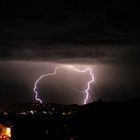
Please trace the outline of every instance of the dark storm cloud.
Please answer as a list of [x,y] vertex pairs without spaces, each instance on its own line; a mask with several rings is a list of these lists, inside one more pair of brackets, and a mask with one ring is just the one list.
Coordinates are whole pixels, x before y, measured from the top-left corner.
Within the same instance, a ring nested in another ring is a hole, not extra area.
[[[81,17],[80,19],[75,19],[79,23],[75,22],[65,25],[61,25],[45,24],[44,22],[14,19],[4,20],[0,23],[1,24],[0,29],[1,29],[0,36],[0,61],[24,60],[29,61],[50,61],[64,63],[89,63],[93,64],[97,63],[126,64],[139,64],[140,48],[139,46],[131,37],[130,42],[131,42],[129,45],[129,40],[126,44],[121,41],[122,36],[117,37],[115,38],[119,40],[115,43],[111,41],[116,37],[110,36],[105,36],[108,34],[102,35],[98,34],[92,29],[90,36],[88,35],[89,31],[87,24],[90,21],[80,22]],[[93,25],[94,29],[98,26]],[[102,40],[108,40],[106,43]],[[100,41],[95,42],[99,39]]]
[[72,58],[76,60],[81,58],[88,59],[92,59],[93,61],[113,63],[115,62],[122,63],[126,63],[134,62],[138,61],[139,51],[139,39],[140,35],[139,20],[140,18],[138,13],[139,9],[136,3],[127,3],[120,1],[109,2],[104,2],[94,1],[94,4],[90,4],[90,2],[82,3],[84,2],[75,2],[75,1],[59,3],[55,6],[55,0],[53,2],[49,1],[47,5],[41,2],[34,3],[30,2],[24,2],[21,4],[17,1],[7,3],[3,1],[2,3],[0,17],[1,15],[0,30],[0,60],[29,60],[33,61],[60,60],[67,60]]
[[51,61],[64,62],[68,62],[72,61],[73,62],[84,63],[88,62],[89,63],[118,63],[122,64],[139,63],[140,50],[138,46],[112,45],[99,45],[95,44],[85,45],[64,44],[54,45],[46,45],[46,46],[38,44],[34,42],[18,42],[15,46],[9,47],[1,47],[0,50],[0,57],[1,61],[6,60],[21,60],[40,61]]

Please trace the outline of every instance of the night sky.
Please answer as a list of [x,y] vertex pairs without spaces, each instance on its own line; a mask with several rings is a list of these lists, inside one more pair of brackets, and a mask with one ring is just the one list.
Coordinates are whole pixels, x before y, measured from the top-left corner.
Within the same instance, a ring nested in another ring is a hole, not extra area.
[[[35,102],[33,89],[34,83],[41,74],[45,74],[49,72],[53,72],[56,66],[65,65],[72,65],[78,68],[83,69],[90,67],[92,68],[95,78],[95,83],[91,86],[89,102],[95,101],[93,91],[98,101],[100,99],[107,101],[120,101],[140,98],[140,78],[139,80],[140,65],[140,11],[138,3],[130,2],[125,3],[120,0],[100,2],[100,0],[92,2],[76,0],[59,2],[54,0],[45,2],[41,1],[32,1],[14,0],[10,1],[6,0],[1,0],[0,5],[0,104],[10,104],[18,102]],[[39,89],[40,97],[44,102],[48,102],[64,104],[83,104],[84,95],[81,91],[85,88],[85,84],[88,80],[90,78],[88,73],[81,74],[65,69],[61,69],[56,76],[43,79],[39,84]]]

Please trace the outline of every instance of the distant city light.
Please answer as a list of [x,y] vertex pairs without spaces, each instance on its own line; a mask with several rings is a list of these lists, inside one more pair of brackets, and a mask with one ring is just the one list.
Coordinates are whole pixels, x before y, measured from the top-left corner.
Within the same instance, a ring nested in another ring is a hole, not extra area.
[[66,115],[65,111],[64,113],[63,111],[62,115]]
[[34,114],[34,111],[32,110],[29,112],[32,114]]

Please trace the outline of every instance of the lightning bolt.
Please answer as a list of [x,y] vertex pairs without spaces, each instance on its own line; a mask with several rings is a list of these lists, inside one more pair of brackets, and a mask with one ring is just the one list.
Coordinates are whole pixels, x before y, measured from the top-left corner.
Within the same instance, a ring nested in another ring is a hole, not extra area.
[[[71,65],[70,65],[66,66],[66,67],[80,73],[84,73],[88,71],[89,71],[89,73],[91,77],[90,81],[87,82],[87,86],[84,92],[86,93],[86,95],[84,99],[84,105],[85,103],[86,105],[89,98],[89,94],[90,86],[93,82],[94,84],[95,79],[94,81],[94,75],[91,68],[87,68],[84,70],[82,70],[78,69]],[[43,103],[41,99],[39,97],[37,89],[38,89],[37,86],[41,79],[46,77],[56,75],[57,74],[57,70],[59,69],[63,69],[65,67],[56,67],[53,73],[49,73],[42,75],[35,81],[33,90],[35,93],[35,97],[36,101],[40,101],[38,102]]]

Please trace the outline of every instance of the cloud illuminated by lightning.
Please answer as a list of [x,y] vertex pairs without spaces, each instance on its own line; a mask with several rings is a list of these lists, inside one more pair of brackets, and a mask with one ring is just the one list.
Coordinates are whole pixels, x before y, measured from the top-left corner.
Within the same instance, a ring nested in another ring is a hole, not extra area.
[[[81,70],[71,65],[66,65],[68,66],[65,66],[65,68],[68,68],[80,73],[84,73],[88,71],[89,71],[89,73],[91,77],[90,81],[87,82],[87,86],[84,92],[85,94],[86,92],[86,95],[84,99],[84,105],[85,103],[86,105],[89,98],[89,94],[90,86],[93,82],[94,84],[94,75],[91,68],[87,68],[83,70]],[[39,97],[38,90],[37,92],[38,87],[37,86],[41,79],[49,76],[53,76],[57,74],[57,70],[59,69],[63,69],[64,68],[64,66],[62,67],[57,67],[55,68],[53,73],[49,73],[42,75],[35,81],[33,90],[35,93],[35,97],[36,101],[40,101],[38,102],[43,103],[41,99]]]

